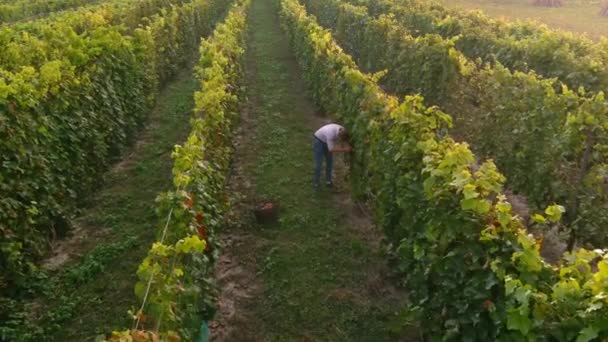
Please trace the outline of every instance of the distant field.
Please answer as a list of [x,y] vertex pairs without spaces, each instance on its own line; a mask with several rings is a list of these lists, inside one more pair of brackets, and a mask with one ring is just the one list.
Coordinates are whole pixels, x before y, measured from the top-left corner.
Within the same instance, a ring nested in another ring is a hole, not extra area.
[[445,4],[451,7],[461,7],[467,9],[479,9],[491,16],[508,19],[533,19],[553,27],[575,32],[585,33],[594,39],[598,39],[603,36],[608,36],[608,17],[603,17],[599,15],[601,7],[600,1],[572,1],[564,0],[565,5],[560,8],[549,8],[539,7],[531,5],[531,0],[506,0],[502,1],[490,0],[444,0]]

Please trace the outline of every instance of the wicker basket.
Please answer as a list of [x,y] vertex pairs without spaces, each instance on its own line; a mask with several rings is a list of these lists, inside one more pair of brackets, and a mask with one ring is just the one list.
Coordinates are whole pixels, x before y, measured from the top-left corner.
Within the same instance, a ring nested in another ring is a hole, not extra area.
[[279,208],[278,204],[270,201],[264,201],[255,207],[254,212],[255,218],[256,216],[256,221],[260,224],[268,224],[277,223],[279,214]]

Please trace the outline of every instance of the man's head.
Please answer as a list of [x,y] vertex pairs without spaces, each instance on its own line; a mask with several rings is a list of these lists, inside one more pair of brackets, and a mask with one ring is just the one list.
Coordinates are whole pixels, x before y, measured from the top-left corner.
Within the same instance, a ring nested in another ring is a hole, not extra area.
[[345,128],[341,127],[338,131],[338,140],[342,142],[347,142],[349,138],[348,135],[348,133]]

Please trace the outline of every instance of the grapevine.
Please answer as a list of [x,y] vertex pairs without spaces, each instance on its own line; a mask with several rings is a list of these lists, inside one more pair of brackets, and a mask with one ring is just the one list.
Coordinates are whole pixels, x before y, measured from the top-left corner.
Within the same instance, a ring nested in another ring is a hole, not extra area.
[[[511,205],[502,193],[505,178],[491,160],[477,165],[475,157],[466,143],[457,142],[443,132],[451,123],[451,118],[436,108],[425,106],[421,96],[407,96],[403,102],[383,92],[374,78],[359,71],[354,62],[334,41],[331,34],[319,26],[295,0],[283,0],[281,17],[316,100],[323,107],[348,125],[356,150],[354,185],[358,192],[373,194],[377,200],[375,206],[377,221],[387,234],[398,258],[410,299],[409,312],[419,318],[422,330],[429,339],[505,340],[542,339],[570,340],[577,337],[581,340],[607,336],[605,299],[608,261],[603,250],[589,251],[582,249],[565,256],[563,266],[558,268],[545,263],[539,253],[539,243],[528,233],[521,219],[513,213]],[[561,220],[563,206],[551,205],[543,213],[535,215],[537,224],[549,224]],[[588,264],[591,259],[598,260],[598,268],[595,272]]]

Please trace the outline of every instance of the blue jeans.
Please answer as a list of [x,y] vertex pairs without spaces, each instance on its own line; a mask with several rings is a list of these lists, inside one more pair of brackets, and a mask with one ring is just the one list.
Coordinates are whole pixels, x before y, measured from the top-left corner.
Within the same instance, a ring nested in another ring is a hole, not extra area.
[[313,141],[312,145],[313,149],[315,166],[314,164],[314,176],[313,181],[315,185],[318,185],[319,183],[321,172],[321,167],[323,159],[325,156],[326,165],[326,169],[325,174],[327,182],[331,182],[332,178],[333,158],[332,153],[329,152],[327,144],[323,142],[317,138],[313,136]]

